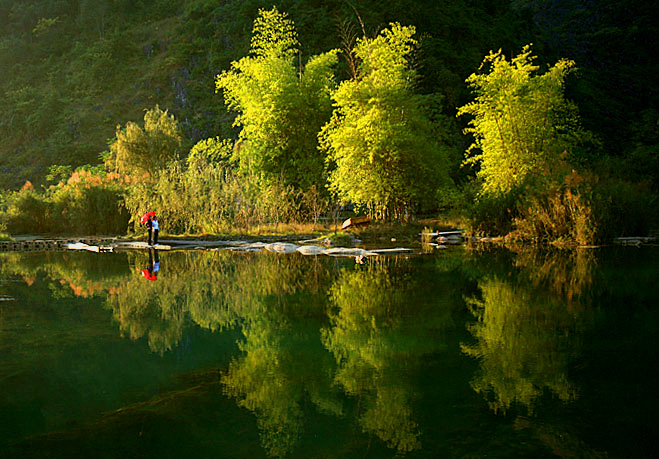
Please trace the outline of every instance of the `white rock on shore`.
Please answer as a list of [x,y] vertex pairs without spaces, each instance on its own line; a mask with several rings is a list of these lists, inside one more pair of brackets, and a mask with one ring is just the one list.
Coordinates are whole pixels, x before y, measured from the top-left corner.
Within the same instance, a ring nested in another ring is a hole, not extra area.
[[318,255],[323,254],[323,253],[326,249],[326,248],[318,246],[312,245],[303,245],[297,248],[297,252],[298,252],[304,255]]
[[284,243],[279,242],[265,245],[266,250],[278,253],[293,253],[297,251],[298,247],[297,245],[290,243]]

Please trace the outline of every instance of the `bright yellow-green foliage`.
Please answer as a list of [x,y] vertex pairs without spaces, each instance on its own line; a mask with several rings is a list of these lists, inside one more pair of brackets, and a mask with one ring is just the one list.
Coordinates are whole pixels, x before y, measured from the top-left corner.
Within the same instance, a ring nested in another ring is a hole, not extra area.
[[290,59],[297,55],[299,43],[297,33],[293,21],[288,18],[286,13],[280,13],[275,6],[272,10],[259,9],[259,15],[254,22],[251,40],[251,51],[255,56],[263,58],[272,57],[276,59]]
[[483,180],[482,193],[506,193],[527,179],[545,174],[550,174],[564,151],[570,152],[585,134],[579,127],[576,107],[564,98],[563,87],[565,78],[574,69],[574,61],[560,60],[544,74],[535,74],[539,67],[535,64],[530,45],[526,45],[519,55],[508,61],[501,52],[492,52],[484,59],[481,68],[486,67],[488,73],[472,74],[467,80],[476,96],[474,101],[458,109],[458,115],[473,115],[465,132],[474,135],[474,142],[467,151],[473,155],[466,162],[478,164],[480,168],[478,175]]
[[298,42],[293,22],[274,8],[269,11],[261,10],[254,24],[251,55],[233,63],[230,70],[222,72],[216,80],[216,88],[223,91],[225,101],[228,108],[238,113],[234,124],[241,127],[240,144],[237,153],[242,170],[252,170],[258,173],[264,172],[268,179],[281,178],[285,184],[304,189],[313,185],[323,187],[324,158],[318,153],[317,134],[331,115],[330,89],[334,86],[333,69],[338,59],[336,50],[310,58],[304,67],[298,61]]
[[[422,355],[437,352],[442,348],[442,332],[453,324],[450,308],[440,304],[415,301],[415,295],[424,290],[422,281],[395,274],[384,266],[374,266],[364,270],[344,270],[330,289],[330,300],[333,307],[330,311],[330,327],[323,329],[323,343],[333,354],[339,364],[334,380],[349,395],[359,397],[362,408],[360,423],[363,430],[374,434],[401,453],[416,450],[421,447],[419,428],[413,411],[414,393],[409,382],[400,376],[409,372],[410,365],[420,364]],[[407,369],[401,372],[401,365]]]
[[138,176],[151,175],[171,161],[179,158],[183,150],[183,137],[179,126],[173,115],[157,107],[145,112],[143,128],[132,122],[128,122],[123,130],[119,125],[116,132],[116,139],[110,147],[111,155],[109,163],[116,172]]
[[463,352],[479,359],[481,370],[471,383],[474,390],[484,395],[493,410],[505,412],[515,404],[524,405],[532,414],[537,402],[547,389],[563,401],[575,400],[576,388],[568,379],[567,371],[571,356],[576,352],[568,338],[578,324],[575,314],[566,311],[563,303],[552,297],[543,296],[539,299],[535,291],[492,277],[479,283],[483,300],[470,300],[472,311],[478,320],[470,330],[478,342],[473,345],[462,345]]
[[213,163],[203,158],[195,157],[187,169],[179,162],[172,162],[165,168],[158,171],[150,181],[140,181],[130,186],[125,196],[125,204],[132,217],[135,229],[139,227],[139,219],[146,211],[157,211],[161,222],[161,230],[170,233],[218,233],[245,229],[253,225],[272,224],[298,221],[300,215],[295,205],[299,195],[291,186],[286,186],[277,180],[264,181],[261,176],[250,172],[240,175],[234,170],[222,163]]
[[382,218],[402,218],[406,213],[415,211],[421,202],[429,200],[441,181],[439,176],[444,170],[439,148],[430,134],[431,126],[422,109],[423,98],[414,93],[415,74],[410,64],[410,55],[416,45],[414,27],[404,27],[399,24],[392,24],[374,39],[365,38],[359,39],[353,53],[360,63],[356,78],[343,82],[333,94],[335,109],[331,121],[323,127],[320,137],[322,149],[328,154],[330,188],[343,200],[367,207],[370,213]]
[[229,160],[233,152],[233,141],[226,139],[221,139],[218,137],[201,140],[194,145],[188,154],[187,161],[188,168],[195,168],[207,163],[217,163]]

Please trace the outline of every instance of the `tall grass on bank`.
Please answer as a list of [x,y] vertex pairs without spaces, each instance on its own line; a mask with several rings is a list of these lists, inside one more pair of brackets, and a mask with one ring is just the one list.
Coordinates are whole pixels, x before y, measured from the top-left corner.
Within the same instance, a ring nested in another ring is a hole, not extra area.
[[529,197],[528,203],[520,204],[521,209],[520,215],[513,220],[514,229],[512,236],[522,239],[549,242],[559,241],[572,242],[582,245],[592,244],[598,241],[599,237],[597,229],[597,224],[592,207],[587,199],[569,189],[563,189],[550,194]]
[[139,217],[149,210],[157,212],[163,228],[169,233],[198,233],[213,234],[251,228],[293,223],[315,219],[328,205],[315,201],[315,207],[304,205],[318,193],[314,190],[301,192],[290,186],[283,185],[281,181],[265,180],[262,175],[250,174],[240,174],[220,163],[199,162],[186,170],[182,164],[177,162],[160,171],[153,182],[134,185],[125,191],[125,204],[132,218],[131,222],[136,230],[139,226]]
[[632,183],[613,178],[601,178],[593,174],[581,175],[573,171],[560,183],[545,183],[541,186],[528,185],[505,194],[479,196],[470,211],[469,228],[473,234],[506,236],[517,240],[537,242],[563,242],[583,245],[603,243],[616,237],[646,235],[657,222],[657,213],[655,209],[657,198],[647,183]]

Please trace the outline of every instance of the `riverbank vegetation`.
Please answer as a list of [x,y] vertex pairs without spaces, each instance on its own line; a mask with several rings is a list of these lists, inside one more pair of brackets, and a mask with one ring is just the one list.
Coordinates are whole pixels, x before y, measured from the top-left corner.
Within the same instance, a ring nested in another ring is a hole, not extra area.
[[[653,28],[649,13],[635,16],[636,29],[627,29],[612,16],[601,17],[585,32],[567,29],[580,21],[576,0],[561,9],[529,2],[503,2],[498,10],[454,0],[442,5],[420,1],[419,10],[399,7],[397,1],[383,9],[374,2],[338,5],[333,16],[308,2],[272,5],[256,1],[240,6],[222,2],[189,0],[181,8],[147,1],[120,11],[115,2],[100,2],[97,9],[83,2],[77,12],[67,1],[56,5],[34,0],[23,10],[16,1],[1,2],[0,60],[19,73],[0,78],[0,92],[5,113],[0,129],[7,141],[0,151],[4,192],[0,190],[0,230],[13,234],[122,234],[140,231],[139,217],[155,209],[167,234],[219,234],[288,224],[335,221],[347,212],[366,214],[381,222],[412,222],[422,217],[450,216],[463,222],[473,235],[504,235],[521,241],[561,241],[592,245],[621,235],[642,235],[657,227],[657,197],[659,174],[657,117],[653,96],[641,96],[651,83],[630,66],[627,45],[619,42],[604,53],[599,33],[642,36]],[[16,53],[19,46],[49,71],[43,82],[24,74],[29,63]],[[633,50],[636,66],[650,65],[650,50],[641,45]],[[73,51],[59,45],[58,32],[76,40]],[[610,88],[608,65],[616,65],[618,88]],[[548,35],[556,26],[574,39]],[[103,152],[108,128],[117,128]],[[130,47],[124,43],[127,32],[134,40]],[[250,37],[243,30],[253,20]]]

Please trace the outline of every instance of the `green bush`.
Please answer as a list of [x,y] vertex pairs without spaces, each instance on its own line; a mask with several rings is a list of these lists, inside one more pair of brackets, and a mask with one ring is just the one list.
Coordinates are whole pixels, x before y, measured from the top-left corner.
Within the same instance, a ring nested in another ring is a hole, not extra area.
[[0,210],[0,227],[4,227],[11,234],[89,234],[124,234],[128,224],[128,215],[123,204],[122,188],[116,181],[83,169],[79,169],[72,174],[67,183],[62,182],[58,185],[40,192],[28,187],[16,192],[9,192],[4,199],[4,203]]
[[52,225],[52,210],[46,197],[43,193],[39,193],[33,189],[22,189],[22,190],[8,193],[5,202],[5,209],[0,218],[0,222],[10,234],[15,234],[42,233],[47,232]]
[[582,245],[606,242],[620,236],[640,236],[647,235],[653,224],[657,224],[655,207],[656,199],[648,184],[635,184],[617,179],[600,180],[595,176],[590,176],[586,180],[580,179],[578,183],[536,193],[526,197],[520,205],[519,216],[514,219],[514,236],[521,239],[550,242],[556,241],[575,242]]
[[519,192],[516,190],[505,193],[494,193],[478,196],[472,205],[468,210],[467,224],[469,232],[476,235],[507,235],[513,228],[512,221],[517,217],[518,213]]
[[123,194],[118,186],[94,186],[86,187],[82,187],[65,189],[55,193],[51,198],[50,203],[56,216],[52,230],[56,232],[82,234],[124,234],[127,228],[129,216],[123,204]]

